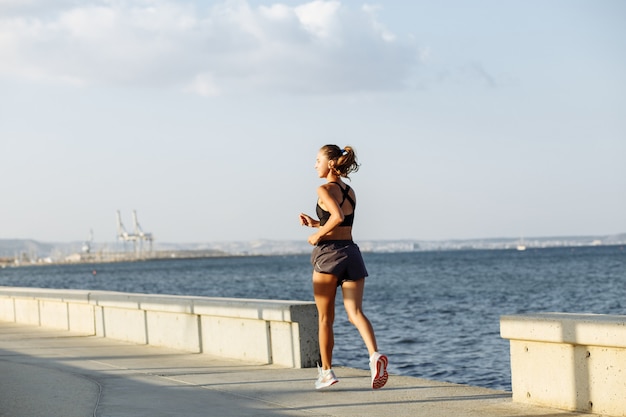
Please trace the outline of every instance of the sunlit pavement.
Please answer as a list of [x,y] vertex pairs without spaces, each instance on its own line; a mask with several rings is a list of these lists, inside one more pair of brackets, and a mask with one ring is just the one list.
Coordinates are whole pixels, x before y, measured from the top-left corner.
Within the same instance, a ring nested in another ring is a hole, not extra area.
[[314,391],[316,369],[296,369],[227,360],[210,356],[142,345],[136,345],[98,337],[11,323],[0,322],[0,416],[56,417],[93,416],[111,417],[170,416],[184,417],[299,416],[360,416],[435,416],[570,416],[583,414],[512,403],[509,392],[432,381],[416,378],[391,375],[388,383],[382,390],[369,389],[369,375],[367,371],[341,367],[334,370],[341,381],[324,391]]

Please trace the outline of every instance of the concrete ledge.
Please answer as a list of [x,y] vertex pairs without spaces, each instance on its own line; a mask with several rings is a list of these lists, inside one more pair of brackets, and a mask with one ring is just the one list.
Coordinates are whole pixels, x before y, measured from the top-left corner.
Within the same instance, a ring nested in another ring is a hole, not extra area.
[[502,316],[500,321],[501,337],[510,340],[511,365],[513,401],[564,409],[614,416],[626,416],[626,316],[586,314],[552,313]]
[[138,294],[114,292],[5,287],[0,287],[0,320],[41,326],[49,328],[69,330],[141,344],[168,347],[198,353],[208,353],[228,358],[276,364],[297,368],[314,366],[319,356],[317,333],[317,313],[314,303],[297,301],[261,300]]

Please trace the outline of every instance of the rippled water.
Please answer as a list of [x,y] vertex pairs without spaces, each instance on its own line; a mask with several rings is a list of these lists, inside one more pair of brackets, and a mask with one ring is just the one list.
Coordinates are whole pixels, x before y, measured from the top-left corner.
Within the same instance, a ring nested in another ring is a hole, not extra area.
[[[615,246],[609,247],[543,249],[530,249],[526,251],[452,251],[379,254],[364,253],[370,276],[367,280],[364,308],[375,329],[380,349],[390,357],[390,373],[510,390],[510,371],[508,342],[499,337],[499,317],[504,314],[553,311],[616,314],[626,314],[626,248]],[[42,266],[0,269],[0,285],[105,290],[131,292],[270,299],[312,300],[309,257],[305,255],[285,256],[213,258],[194,260],[172,260],[90,265]],[[334,364],[366,369],[367,352],[356,330],[347,321],[338,296]]]

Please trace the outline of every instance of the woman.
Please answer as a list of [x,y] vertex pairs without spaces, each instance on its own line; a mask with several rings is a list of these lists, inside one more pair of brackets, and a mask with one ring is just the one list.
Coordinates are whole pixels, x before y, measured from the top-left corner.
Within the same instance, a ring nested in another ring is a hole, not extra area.
[[338,382],[332,368],[332,354],[334,343],[333,324],[334,320],[336,289],[341,286],[346,311],[350,322],[357,328],[370,354],[371,388],[376,389],[384,386],[388,378],[387,367],[388,361],[387,357],[379,353],[373,329],[370,322],[362,311],[362,305],[365,277],[368,275],[359,249],[352,239],[352,228],[356,199],[354,190],[341,180],[359,169],[354,149],[348,146],[342,149],[335,145],[325,145],[318,153],[315,167],[320,178],[324,178],[328,181],[317,189],[318,197],[316,211],[319,220],[315,220],[308,215],[300,213],[300,224],[318,229],[308,238],[308,242],[315,247],[312,254],[314,296],[319,316],[319,340],[322,365],[318,367],[319,376],[315,384],[316,389],[326,388]]

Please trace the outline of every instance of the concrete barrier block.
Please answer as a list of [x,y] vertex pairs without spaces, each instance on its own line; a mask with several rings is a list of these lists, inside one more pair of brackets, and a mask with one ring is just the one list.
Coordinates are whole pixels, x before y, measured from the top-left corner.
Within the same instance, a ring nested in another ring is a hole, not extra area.
[[141,310],[134,310],[122,308],[104,307],[102,311],[103,315],[103,333],[105,337],[131,342],[141,344],[147,344],[147,330],[146,325],[145,312]]
[[296,368],[306,368],[315,367],[320,360],[318,337],[317,327],[308,327],[296,322],[276,322],[272,321],[270,324],[273,363]]
[[200,341],[199,316],[188,314],[183,314],[160,311],[147,311],[146,315],[148,335],[147,336],[147,341],[149,345],[163,346],[197,353],[201,352]]
[[94,306],[82,303],[68,303],[69,330],[72,331],[89,334],[96,334],[95,321],[95,313]]
[[271,345],[272,363],[289,367],[298,368],[303,367],[299,343],[299,331],[297,323],[275,321],[270,323],[270,335]]
[[14,302],[13,298],[5,296],[0,296],[0,320],[10,322],[15,322],[15,317]]
[[241,299],[122,293],[117,292],[0,287],[0,319],[69,330],[136,343],[164,346],[194,352],[203,352],[230,358],[266,363],[276,363],[292,367],[313,367],[319,356],[317,337],[317,313],[314,303],[297,301]]
[[314,303],[308,304],[293,304],[290,308],[292,320],[298,323],[299,327],[300,344],[302,363],[302,367],[315,367],[319,359],[318,323],[318,314],[317,309]]
[[40,326],[49,328],[69,330],[69,326],[68,307],[67,303],[58,300],[54,301],[47,299],[43,299],[39,301],[40,317]]
[[234,359],[254,361],[267,364],[272,363],[269,323],[264,321],[225,317],[201,316],[202,351],[205,353]]
[[18,298],[14,298],[15,312],[15,321],[19,323],[29,324],[36,325],[40,325],[39,308],[39,301],[36,299]]
[[559,313],[541,313],[515,316],[502,316],[501,321],[501,336],[510,340],[512,389],[514,401],[556,408],[613,416],[626,416],[626,347],[624,336],[626,325],[626,316]]
[[511,345],[511,357],[513,401],[557,408],[611,416],[626,416],[626,376],[623,371],[626,367],[626,350],[591,346],[520,341],[512,340]]

